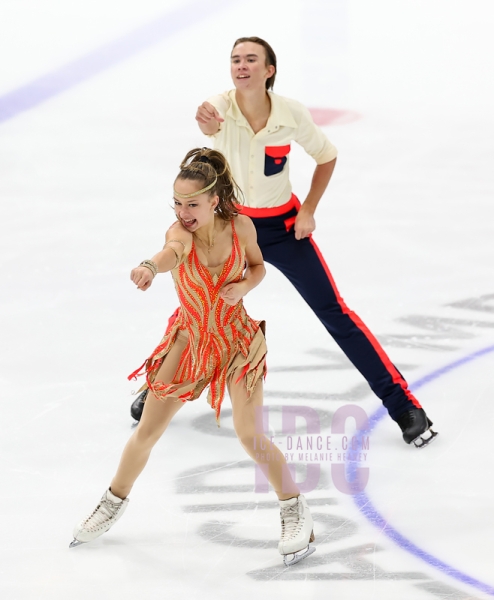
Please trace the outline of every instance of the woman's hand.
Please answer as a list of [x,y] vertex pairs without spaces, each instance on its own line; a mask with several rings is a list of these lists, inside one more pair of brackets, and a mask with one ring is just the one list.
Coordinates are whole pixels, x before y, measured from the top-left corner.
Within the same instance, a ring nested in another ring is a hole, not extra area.
[[241,281],[237,283],[232,283],[228,284],[222,288],[219,295],[223,300],[226,304],[233,306],[237,304],[243,297],[246,293],[245,287]]
[[139,267],[134,268],[131,272],[131,280],[136,284],[138,289],[142,291],[146,291],[151,285],[154,277],[152,271],[146,267]]

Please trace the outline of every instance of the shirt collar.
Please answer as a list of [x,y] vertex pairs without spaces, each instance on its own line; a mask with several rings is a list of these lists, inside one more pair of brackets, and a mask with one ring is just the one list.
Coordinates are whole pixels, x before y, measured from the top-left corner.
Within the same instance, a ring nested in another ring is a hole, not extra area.
[[[271,112],[266,127],[278,129],[281,126],[296,128],[297,124],[292,114],[283,98],[272,92],[268,92],[271,102]],[[235,95],[235,90],[232,90],[228,93],[231,103],[225,115],[235,120],[238,125],[249,127],[248,121],[239,109]]]

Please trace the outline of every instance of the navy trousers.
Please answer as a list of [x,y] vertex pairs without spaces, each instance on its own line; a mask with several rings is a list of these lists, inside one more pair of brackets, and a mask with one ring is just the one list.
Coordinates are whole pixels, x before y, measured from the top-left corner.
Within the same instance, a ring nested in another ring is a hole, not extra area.
[[359,317],[346,306],[337,289],[331,274],[319,249],[311,237],[297,240],[294,234],[294,224],[299,205],[298,200],[293,196],[291,201],[280,209],[289,208],[280,215],[278,209],[256,209],[242,208],[242,213],[248,215],[253,221],[257,231],[259,245],[265,261],[276,267],[287,277],[304,299],[342,350],[367,381],[372,390],[382,401],[392,419],[397,420],[404,412],[420,405],[416,398],[412,395],[404,378],[390,360],[379,343]]

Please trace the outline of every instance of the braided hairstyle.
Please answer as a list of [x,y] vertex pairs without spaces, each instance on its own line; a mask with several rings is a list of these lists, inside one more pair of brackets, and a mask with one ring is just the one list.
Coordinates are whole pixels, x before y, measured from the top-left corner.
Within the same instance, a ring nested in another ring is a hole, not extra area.
[[207,148],[195,148],[187,153],[180,165],[180,171],[176,179],[198,181],[200,184],[200,188],[206,187],[212,183],[216,179],[216,183],[208,192],[210,196],[218,195],[219,201],[214,211],[222,220],[229,221],[239,214],[239,211],[235,205],[239,204],[238,197],[242,193],[232,175],[227,161],[223,154],[218,151]]

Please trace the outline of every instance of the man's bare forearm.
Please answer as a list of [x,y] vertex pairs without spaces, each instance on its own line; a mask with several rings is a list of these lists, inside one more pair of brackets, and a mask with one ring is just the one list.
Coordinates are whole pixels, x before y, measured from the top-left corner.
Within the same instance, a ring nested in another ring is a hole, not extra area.
[[332,176],[336,162],[336,158],[329,162],[316,166],[312,180],[310,189],[306,199],[303,204],[304,209],[309,211],[313,215],[327,187]]

